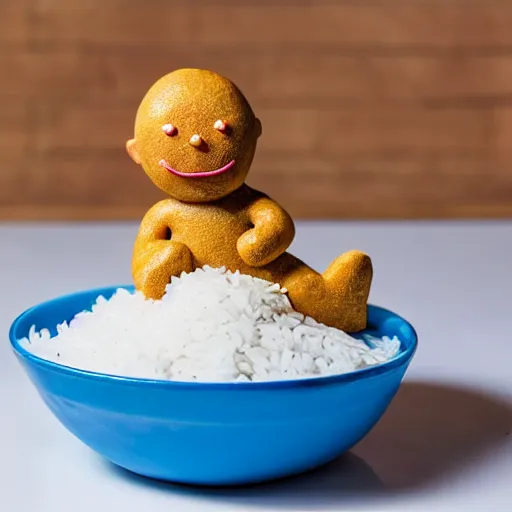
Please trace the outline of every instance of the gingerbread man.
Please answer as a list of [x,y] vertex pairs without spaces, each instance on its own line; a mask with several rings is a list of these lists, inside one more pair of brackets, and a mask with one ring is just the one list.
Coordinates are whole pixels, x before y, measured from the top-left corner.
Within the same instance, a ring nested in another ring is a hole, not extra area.
[[164,76],[151,87],[143,99],[137,112],[134,138],[126,143],[127,150],[132,159],[141,166],[152,181],[169,196],[152,207],[142,221],[135,244],[132,263],[133,283],[147,298],[160,299],[171,277],[206,265],[225,268],[277,283],[286,288],[295,309],[321,322],[348,332],[355,332],[365,328],[367,320],[367,303],[372,277],[372,265],[369,257],[359,251],[350,251],[336,258],[324,273],[320,274],[286,251],[295,235],[294,224],[287,212],[266,195],[251,188],[244,183],[254,156],[261,125],[241,91],[229,80],[209,71],[194,69],[182,69]]

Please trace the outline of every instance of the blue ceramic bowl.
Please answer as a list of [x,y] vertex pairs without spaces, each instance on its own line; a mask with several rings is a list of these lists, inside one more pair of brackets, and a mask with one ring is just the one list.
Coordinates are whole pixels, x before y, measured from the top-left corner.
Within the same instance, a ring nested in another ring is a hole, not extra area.
[[413,328],[407,321],[388,311],[374,306],[369,306],[369,333],[380,336],[398,336],[401,341],[401,350],[398,356],[384,364],[346,374],[305,380],[253,383],[185,383],[120,377],[75,369],[37,358],[21,347],[18,340],[27,336],[30,327],[47,328],[54,334],[56,325],[91,307],[98,295],[110,298],[117,286],[80,292],[39,304],[20,315],[11,326],[10,339],[14,351],[45,403],[65,427],[93,450],[117,465],[144,476],[184,483],[210,485],[233,485],[259,482],[299,473],[327,463],[349,449],[368,433],[384,412],[394,396],[416,349],[417,337]]

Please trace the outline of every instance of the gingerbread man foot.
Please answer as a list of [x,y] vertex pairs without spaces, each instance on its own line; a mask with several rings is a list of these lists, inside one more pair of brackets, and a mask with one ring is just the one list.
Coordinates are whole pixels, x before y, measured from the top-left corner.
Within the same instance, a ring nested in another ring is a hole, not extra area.
[[350,251],[339,256],[322,275],[305,265],[285,280],[284,284],[294,308],[304,314],[312,317],[317,321],[342,330],[346,332],[356,332],[365,328],[367,323],[367,303],[373,275],[372,263],[370,257],[359,251]]

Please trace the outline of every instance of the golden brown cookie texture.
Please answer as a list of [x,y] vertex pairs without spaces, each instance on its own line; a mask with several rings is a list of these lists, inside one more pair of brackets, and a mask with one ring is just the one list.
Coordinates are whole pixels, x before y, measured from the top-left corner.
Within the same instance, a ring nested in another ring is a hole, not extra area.
[[[127,142],[127,149],[134,160],[141,165],[154,184],[171,196],[187,202],[208,202],[222,197],[241,186],[251,165],[261,127],[245,97],[232,82],[212,72],[193,69],[182,69],[169,74],[160,79],[149,89],[138,108],[135,124],[135,137]],[[217,170],[234,160],[235,164],[229,171],[205,179],[197,178],[185,179],[165,170],[161,165],[163,159],[171,168],[181,173],[198,173]],[[226,124],[224,131],[215,127],[219,120]],[[168,134],[168,124],[175,129]]]
[[336,258],[323,274],[319,274],[299,259],[286,252],[294,237],[294,224],[287,212],[267,196],[247,186],[244,182],[252,162],[261,126],[241,91],[229,80],[209,71],[185,69],[173,72],[157,81],[146,94],[137,112],[134,138],[127,142],[127,150],[134,161],[142,166],[151,180],[170,196],[151,208],[142,221],[134,247],[132,270],[135,286],[150,298],[156,299],[162,296],[171,277],[205,265],[226,268],[278,283],[285,288],[295,309],[321,322],[348,332],[358,331],[366,327],[367,302],[372,278],[372,265],[369,257],[358,251],[347,252]]

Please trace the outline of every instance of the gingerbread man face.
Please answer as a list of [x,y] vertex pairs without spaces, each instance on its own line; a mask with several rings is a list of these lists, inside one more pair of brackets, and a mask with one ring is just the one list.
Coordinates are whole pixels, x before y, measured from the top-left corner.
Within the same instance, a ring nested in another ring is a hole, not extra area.
[[135,137],[127,142],[127,150],[133,160],[142,166],[154,184],[171,196],[181,201],[196,203],[213,201],[228,195],[244,183],[255,153],[257,139],[261,133],[261,125],[244,96],[236,86],[227,79],[209,71],[193,69],[182,69],[164,76],[152,86],[140,104],[135,121]]

